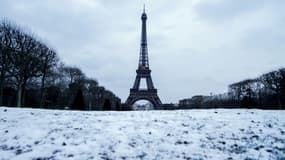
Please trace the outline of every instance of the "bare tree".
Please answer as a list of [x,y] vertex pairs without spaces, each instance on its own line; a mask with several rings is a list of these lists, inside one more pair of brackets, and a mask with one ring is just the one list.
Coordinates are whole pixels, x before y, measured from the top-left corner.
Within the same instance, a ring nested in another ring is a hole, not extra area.
[[12,63],[12,68],[11,66],[10,72],[13,76],[17,87],[17,107],[21,107],[23,101],[22,97],[25,97],[25,90],[27,82],[30,78],[37,77],[39,76],[40,72],[40,66],[41,68],[40,60],[41,54],[39,54],[38,49],[38,43],[35,39],[35,38],[25,33],[20,29],[18,29],[15,33],[15,40],[16,44],[15,46],[15,50],[12,55],[11,59]]
[[69,79],[69,84],[73,84],[72,83],[85,80],[85,76],[86,77],[82,71],[79,68],[75,67],[71,67],[67,66],[63,68],[63,70]]
[[58,61],[58,58],[55,51],[51,49],[50,49],[44,45],[38,45],[40,46],[39,49],[41,53],[41,65],[40,69],[41,83],[41,88],[40,86],[41,94],[40,107],[42,107],[44,106],[45,98],[45,89],[47,76],[52,76],[53,72],[53,68],[57,65]]
[[285,73],[284,69],[278,69],[280,70],[270,72],[261,76],[261,80],[264,85],[268,90],[269,94],[271,94],[271,93],[277,96],[277,102],[280,109],[282,105],[282,87],[284,90]]
[[15,51],[15,33],[16,33],[18,28],[16,25],[5,19],[1,21],[0,28],[0,73],[0,107],[3,103],[3,91],[5,84],[7,78],[11,77],[12,74],[9,71],[12,65],[11,59],[12,57],[11,56]]
[[96,104],[96,97],[95,99],[98,89],[98,82],[96,80],[89,78],[87,79],[86,79],[85,83],[85,87],[87,91],[86,97],[87,95],[86,101],[88,106],[88,110],[92,110],[92,106],[95,106]]
[[242,83],[239,82],[229,85],[229,92],[233,99],[239,101],[241,100],[242,92]]
[[7,32],[7,23],[3,21],[0,25],[0,44],[1,42],[0,49],[0,106],[2,106],[3,96],[3,90],[5,81],[8,71],[8,67],[9,63],[8,58],[8,53],[9,49],[8,49],[11,44],[10,38],[6,35],[10,32]]
[[259,79],[247,79],[230,85],[229,88],[229,95],[233,96],[233,99],[239,102],[242,102],[242,105],[249,106],[249,105],[253,105],[255,104],[254,101],[257,97],[256,98],[258,91],[257,91],[259,88]]

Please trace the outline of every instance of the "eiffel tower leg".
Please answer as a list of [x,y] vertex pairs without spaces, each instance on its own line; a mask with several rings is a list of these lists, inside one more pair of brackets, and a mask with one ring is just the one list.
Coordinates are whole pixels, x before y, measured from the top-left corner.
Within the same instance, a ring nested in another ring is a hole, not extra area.
[[146,78],[147,82],[147,85],[149,89],[154,89],[154,87],[151,77],[150,76]]
[[137,75],[133,86],[134,89],[139,89],[140,83],[141,77],[140,79],[139,75]]

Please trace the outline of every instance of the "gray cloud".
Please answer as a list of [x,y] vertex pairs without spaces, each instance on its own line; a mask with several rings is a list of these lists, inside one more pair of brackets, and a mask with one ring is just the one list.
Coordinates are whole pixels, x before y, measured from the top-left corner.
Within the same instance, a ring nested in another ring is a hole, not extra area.
[[[283,44],[285,39],[285,17],[284,13],[285,1],[279,0],[274,1],[256,0],[249,1],[243,0],[239,1],[231,0],[215,0],[211,1],[203,0],[182,0],[178,1],[164,0],[147,1],[149,53],[153,79],[163,102],[175,102],[179,99],[198,94],[220,93],[226,91],[228,84],[246,78],[253,78],[265,72],[284,66],[285,48]],[[112,90],[121,97],[124,102],[133,83],[138,60],[141,23],[140,19],[143,3],[142,1],[88,0],[48,0],[44,1],[26,0],[4,0],[0,2],[1,7],[0,15],[8,18],[23,26],[30,28],[57,50],[62,60],[68,64],[79,66],[88,76],[97,78],[101,84]]]

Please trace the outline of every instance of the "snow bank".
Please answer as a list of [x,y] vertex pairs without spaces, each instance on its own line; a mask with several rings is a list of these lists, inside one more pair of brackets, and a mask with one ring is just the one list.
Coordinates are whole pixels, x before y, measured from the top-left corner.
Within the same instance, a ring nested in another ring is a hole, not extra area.
[[273,111],[233,109],[191,110],[163,111],[103,112],[62,111],[54,110],[26,109],[0,107],[0,160],[12,159],[16,160],[37,159],[76,159],[80,160],[91,159],[165,159],[169,160],[176,159],[214,159],[218,160],[227,159],[262,159],[264,160],[285,158],[285,111]]

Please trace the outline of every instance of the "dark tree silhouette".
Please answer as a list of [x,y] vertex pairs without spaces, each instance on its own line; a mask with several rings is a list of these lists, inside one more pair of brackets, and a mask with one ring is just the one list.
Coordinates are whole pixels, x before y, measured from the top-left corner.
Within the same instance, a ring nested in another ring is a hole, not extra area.
[[119,102],[116,102],[116,110],[118,111],[122,110],[120,108],[120,106]]
[[111,103],[109,99],[105,99],[103,107],[103,111],[104,110],[108,111],[111,110]]
[[82,90],[79,89],[77,92],[77,93],[74,99],[73,103],[71,107],[71,109],[78,110],[85,110],[85,104]]
[[43,55],[40,60],[42,65],[41,66],[40,70],[41,84],[40,88],[41,92],[40,101],[40,107],[44,107],[45,100],[46,94],[46,82],[48,77],[51,76],[52,76],[54,67],[56,66],[58,62],[58,58],[57,57],[56,52],[51,49],[46,47],[47,46],[42,46],[41,48],[40,46],[40,51],[41,51]]

